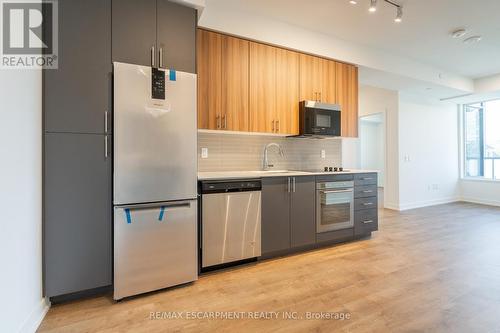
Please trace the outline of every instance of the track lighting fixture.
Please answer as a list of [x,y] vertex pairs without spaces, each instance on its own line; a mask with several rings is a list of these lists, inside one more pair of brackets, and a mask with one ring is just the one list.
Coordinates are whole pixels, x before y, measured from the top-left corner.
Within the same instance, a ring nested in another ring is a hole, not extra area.
[[[394,0],[382,0],[386,3],[395,7],[397,11],[396,14],[395,22],[399,23],[402,22],[403,13],[403,9],[402,5],[401,5]],[[370,3],[369,12],[373,13],[377,11],[377,6],[378,0],[370,0]],[[358,0],[350,0],[349,3],[355,5],[358,3]]]

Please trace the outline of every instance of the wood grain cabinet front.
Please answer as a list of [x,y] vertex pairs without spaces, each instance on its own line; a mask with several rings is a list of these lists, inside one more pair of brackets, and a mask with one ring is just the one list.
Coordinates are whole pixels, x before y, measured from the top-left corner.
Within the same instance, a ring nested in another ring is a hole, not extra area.
[[197,45],[198,95],[198,127],[202,129],[244,131],[295,135],[299,133],[299,102],[305,100],[342,105],[342,136],[357,137],[358,97],[358,67],[327,59],[205,30],[198,28]]

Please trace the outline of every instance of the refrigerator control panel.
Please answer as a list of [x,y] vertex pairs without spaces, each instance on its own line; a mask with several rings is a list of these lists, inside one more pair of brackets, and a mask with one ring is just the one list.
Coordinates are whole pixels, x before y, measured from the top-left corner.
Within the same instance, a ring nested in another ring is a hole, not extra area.
[[152,93],[152,98],[155,99],[159,99],[164,100],[165,98],[165,71],[160,70],[156,68],[152,68],[152,77],[151,75],[152,81],[152,85],[151,89]]

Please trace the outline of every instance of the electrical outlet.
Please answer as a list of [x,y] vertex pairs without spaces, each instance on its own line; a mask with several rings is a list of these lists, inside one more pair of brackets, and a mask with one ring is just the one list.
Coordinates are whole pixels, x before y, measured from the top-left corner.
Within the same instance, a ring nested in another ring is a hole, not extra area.
[[208,148],[201,148],[201,158],[205,159],[208,158]]
[[439,185],[437,184],[432,184],[432,189],[435,190],[439,190]]
[[324,159],[326,158],[326,151],[325,150],[321,150],[321,158]]
[[406,154],[405,156],[404,154],[404,161],[406,162],[410,162],[411,160],[410,155]]

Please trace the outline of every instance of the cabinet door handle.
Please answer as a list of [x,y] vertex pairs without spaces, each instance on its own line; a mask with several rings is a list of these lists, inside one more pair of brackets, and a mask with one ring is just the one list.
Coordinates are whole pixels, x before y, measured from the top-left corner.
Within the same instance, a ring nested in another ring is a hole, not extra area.
[[159,67],[162,68],[163,68],[163,49],[161,46],[159,49]]
[[317,101],[318,100],[317,96],[317,92],[315,92],[314,95],[315,95],[314,100]]
[[108,135],[105,135],[104,138],[104,154],[106,160],[108,157]]
[[293,191],[295,194],[296,190],[296,179],[297,178],[293,177]]
[[107,109],[104,113],[104,133],[107,134],[108,130],[108,113]]
[[319,92],[319,102],[323,101],[322,100],[322,92]]
[[227,129],[227,115],[223,115],[223,124],[224,122],[223,126],[223,129]]
[[367,220],[363,221],[364,224],[368,224],[373,223],[375,222],[372,220]]
[[288,177],[288,193],[292,192],[291,191],[291,179],[292,178]]
[[218,114],[216,117],[216,128],[219,129],[220,129],[220,117]]
[[279,124],[280,124],[279,120],[276,120],[276,132],[279,133],[280,132],[280,128]]
[[273,120],[272,123],[272,131],[274,134],[275,130],[275,120]]
[[155,48],[154,44],[151,48],[151,63],[152,67],[155,67]]

